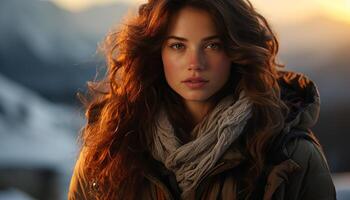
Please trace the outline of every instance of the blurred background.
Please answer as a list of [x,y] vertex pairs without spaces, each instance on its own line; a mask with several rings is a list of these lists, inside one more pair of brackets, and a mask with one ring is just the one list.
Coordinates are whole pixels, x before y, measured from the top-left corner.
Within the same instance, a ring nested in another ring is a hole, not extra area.
[[[118,25],[126,14],[135,13],[138,5],[145,1],[139,0],[130,1],[112,0],[0,0],[0,200],[57,199],[65,199],[78,148],[77,143],[77,135],[84,122],[83,110],[80,103],[76,97],[76,93],[86,91],[86,82],[94,79],[97,72],[103,73],[104,67],[103,59],[96,52],[98,44],[112,27]],[[313,129],[323,145],[338,192],[338,199],[350,199],[350,176],[348,172],[350,168],[349,144],[350,140],[350,62],[350,0],[282,0],[250,0],[253,4],[270,22],[280,41],[279,61],[286,65],[286,69],[304,73],[317,84],[321,97],[321,111],[318,124]]]

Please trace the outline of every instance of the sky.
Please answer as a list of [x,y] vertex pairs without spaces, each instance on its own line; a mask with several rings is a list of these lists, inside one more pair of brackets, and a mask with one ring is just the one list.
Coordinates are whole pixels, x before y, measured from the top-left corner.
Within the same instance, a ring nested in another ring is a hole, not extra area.
[[[301,19],[307,18],[311,16],[325,15],[334,19],[341,21],[346,22],[350,24],[350,0],[282,0],[250,0],[256,8],[269,18],[269,17],[274,18],[278,17],[280,21],[296,20]],[[97,5],[109,4],[114,3],[121,2],[138,5],[147,1],[145,0],[53,0],[55,3],[64,8],[73,11],[77,11],[81,10]]]
[[147,2],[147,0],[52,0],[60,6],[72,11],[77,11],[85,9],[91,7],[91,6],[108,4],[121,2],[131,4],[140,4],[144,2]]

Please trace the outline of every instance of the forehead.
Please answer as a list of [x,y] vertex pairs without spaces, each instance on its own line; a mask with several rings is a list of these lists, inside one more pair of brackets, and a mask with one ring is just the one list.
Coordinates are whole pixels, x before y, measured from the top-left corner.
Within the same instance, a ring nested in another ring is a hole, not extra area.
[[182,37],[196,38],[200,38],[205,37],[209,35],[214,35],[218,33],[216,26],[210,15],[207,11],[196,8],[190,7],[184,7],[177,13],[171,18],[167,35],[174,35]]

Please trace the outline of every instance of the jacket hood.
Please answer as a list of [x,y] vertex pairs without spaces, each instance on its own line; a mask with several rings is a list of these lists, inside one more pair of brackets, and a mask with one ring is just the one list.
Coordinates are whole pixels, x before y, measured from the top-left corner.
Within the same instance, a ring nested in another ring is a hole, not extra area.
[[286,119],[284,130],[287,133],[293,128],[301,129],[306,130],[314,126],[318,120],[319,116],[320,108],[320,98],[318,90],[315,84],[307,77],[303,74],[294,72],[284,71],[278,71],[279,75],[278,82],[280,86],[281,90],[281,98],[288,107],[291,110]]

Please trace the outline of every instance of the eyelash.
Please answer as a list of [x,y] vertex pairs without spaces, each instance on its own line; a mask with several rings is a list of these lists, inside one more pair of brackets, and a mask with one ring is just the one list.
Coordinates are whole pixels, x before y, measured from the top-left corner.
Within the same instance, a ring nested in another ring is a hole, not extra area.
[[[213,42],[215,43],[211,43],[205,46],[214,45],[218,46],[215,48],[220,49],[221,48],[221,44],[218,42]],[[175,48],[174,47],[174,46],[179,45],[185,46],[181,43],[174,43],[170,45],[169,46],[169,47],[175,50],[180,50]]]
[[220,43],[216,42],[208,44],[211,45],[216,45],[216,48],[219,49],[220,49],[221,45]]
[[168,46],[171,48],[177,50],[177,49],[173,47],[177,45],[183,45],[180,43],[174,43]]

